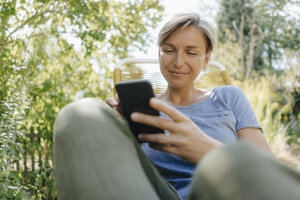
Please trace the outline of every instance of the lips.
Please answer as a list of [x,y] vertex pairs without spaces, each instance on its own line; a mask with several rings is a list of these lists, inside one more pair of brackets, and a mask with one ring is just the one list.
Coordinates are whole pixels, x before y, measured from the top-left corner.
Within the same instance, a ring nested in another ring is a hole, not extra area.
[[185,75],[188,73],[181,71],[172,71],[174,70],[168,72],[173,76],[178,77],[180,77]]

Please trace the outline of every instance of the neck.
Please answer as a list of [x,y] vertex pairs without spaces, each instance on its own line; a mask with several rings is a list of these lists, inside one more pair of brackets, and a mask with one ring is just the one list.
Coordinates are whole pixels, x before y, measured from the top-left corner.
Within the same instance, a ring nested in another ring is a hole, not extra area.
[[159,96],[160,99],[168,103],[170,103],[174,105],[183,106],[190,105],[196,102],[200,98],[198,97],[203,95],[203,92],[193,87],[186,89],[187,88],[182,88],[180,89],[168,87],[166,91],[167,92],[165,92]]

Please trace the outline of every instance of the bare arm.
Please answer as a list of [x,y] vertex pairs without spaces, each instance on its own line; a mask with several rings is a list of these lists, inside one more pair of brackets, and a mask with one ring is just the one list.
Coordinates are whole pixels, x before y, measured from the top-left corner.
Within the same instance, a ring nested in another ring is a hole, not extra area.
[[238,133],[239,140],[248,142],[265,151],[271,154],[272,154],[272,152],[267,142],[260,129],[258,128],[242,128],[244,129],[240,129],[237,133]]

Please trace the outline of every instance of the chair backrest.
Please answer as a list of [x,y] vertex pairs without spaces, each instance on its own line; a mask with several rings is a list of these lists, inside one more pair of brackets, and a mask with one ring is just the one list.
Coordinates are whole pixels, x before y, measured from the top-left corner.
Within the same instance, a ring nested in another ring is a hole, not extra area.
[[[114,85],[119,82],[122,81],[138,79],[146,79],[150,81],[153,87],[155,95],[164,91],[167,87],[167,83],[160,72],[158,59],[152,59],[146,58],[148,59],[138,58],[126,58],[119,61],[114,71]],[[195,82],[195,86],[198,88],[212,88],[223,85],[233,85],[228,74],[225,67],[221,63],[214,61],[210,61],[206,69],[202,70]],[[139,66],[136,64],[144,64],[143,66]]]

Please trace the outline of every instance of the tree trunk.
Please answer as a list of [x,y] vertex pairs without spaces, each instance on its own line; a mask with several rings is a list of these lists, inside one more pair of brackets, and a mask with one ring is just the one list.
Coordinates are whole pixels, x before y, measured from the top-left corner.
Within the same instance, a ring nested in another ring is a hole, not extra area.
[[245,80],[249,78],[251,75],[252,70],[254,66],[254,52],[256,44],[256,37],[255,32],[254,32],[257,26],[256,25],[255,18],[256,20],[255,12],[253,12],[251,18],[247,21],[250,21],[250,29],[249,34],[250,40],[248,46],[249,49],[248,54],[246,57],[246,68],[245,72],[244,77]]

